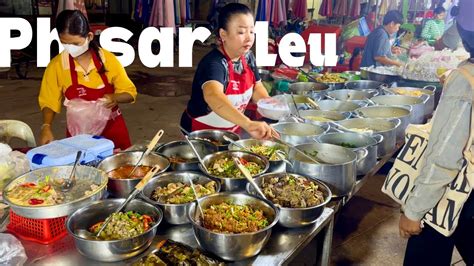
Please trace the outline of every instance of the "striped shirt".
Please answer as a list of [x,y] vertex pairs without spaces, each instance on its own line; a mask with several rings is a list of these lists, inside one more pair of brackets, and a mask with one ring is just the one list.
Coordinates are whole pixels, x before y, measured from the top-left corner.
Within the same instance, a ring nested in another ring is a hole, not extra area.
[[445,24],[444,20],[432,19],[434,20],[431,20],[427,21],[422,31],[421,36],[423,39],[427,40],[430,44],[435,42],[437,40],[443,35],[445,28]]

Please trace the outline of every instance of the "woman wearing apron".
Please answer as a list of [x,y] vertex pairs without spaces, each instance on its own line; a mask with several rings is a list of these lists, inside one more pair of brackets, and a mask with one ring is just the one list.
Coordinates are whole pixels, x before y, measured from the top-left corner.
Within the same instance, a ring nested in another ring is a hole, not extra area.
[[[99,47],[93,40],[94,36],[85,17],[79,10],[65,10],[59,14],[56,20],[56,26],[61,42],[65,49],[61,54],[52,59],[45,71],[42,82],[39,95],[39,104],[43,114],[43,124],[41,128],[40,145],[46,144],[54,140],[51,128],[55,114],[61,112],[61,106],[63,99],[66,106],[69,101],[80,99],[90,102],[95,101],[102,102],[106,108],[111,109],[111,113],[105,127],[100,135],[113,141],[116,148],[125,149],[131,146],[129,134],[123,117],[118,107],[118,103],[130,103],[134,101],[137,95],[136,88],[127,75],[124,68],[113,54]],[[89,117],[80,121],[93,121],[94,117]],[[66,136],[71,135],[67,129]]]
[[261,139],[267,139],[276,134],[270,126],[264,122],[252,121],[243,114],[250,100],[257,102],[261,99],[270,97],[260,80],[253,55],[250,50],[254,43],[254,20],[251,10],[243,4],[232,3],[225,6],[219,11],[218,26],[220,45],[204,57],[199,64],[193,81],[191,98],[181,118],[181,126],[188,131],[194,131],[204,129],[219,129],[237,132],[242,128],[254,138]]

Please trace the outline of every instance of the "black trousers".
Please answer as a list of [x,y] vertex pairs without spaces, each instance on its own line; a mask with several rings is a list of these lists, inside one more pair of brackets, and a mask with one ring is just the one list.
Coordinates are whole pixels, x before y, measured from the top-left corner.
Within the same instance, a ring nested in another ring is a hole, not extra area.
[[424,265],[451,265],[452,255],[455,245],[466,265],[474,265],[474,190],[463,207],[460,216],[458,225],[455,231],[450,237],[446,237],[436,231],[432,228],[426,225],[420,234],[409,238],[405,254],[404,263],[405,266]]

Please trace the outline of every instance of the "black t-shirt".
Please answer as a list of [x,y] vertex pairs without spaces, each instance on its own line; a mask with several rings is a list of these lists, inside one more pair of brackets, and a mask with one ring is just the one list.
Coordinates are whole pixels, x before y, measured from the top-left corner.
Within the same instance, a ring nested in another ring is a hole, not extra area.
[[[212,80],[218,81],[224,85],[224,92],[227,87],[229,76],[227,59],[218,49],[214,49],[206,55],[199,63],[196,71],[192,85],[192,93],[190,101],[188,102],[187,109],[188,113],[193,117],[197,117],[205,115],[211,112],[211,110],[204,99],[202,86],[205,83]],[[250,50],[245,56],[247,63],[254,73],[256,82],[260,80],[260,79],[256,65],[256,61],[253,54]],[[243,68],[241,60],[234,62],[234,72],[240,74]]]

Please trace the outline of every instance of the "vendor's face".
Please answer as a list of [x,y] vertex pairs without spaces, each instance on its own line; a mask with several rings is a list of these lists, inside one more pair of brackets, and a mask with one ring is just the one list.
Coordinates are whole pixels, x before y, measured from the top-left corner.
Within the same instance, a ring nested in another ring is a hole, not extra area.
[[390,22],[392,23],[388,24],[386,28],[389,34],[391,35],[397,33],[399,31],[401,24],[393,22]]
[[250,14],[238,14],[232,16],[227,26],[227,30],[220,29],[220,35],[223,43],[227,52],[228,53],[237,56],[243,55],[250,50],[254,43],[255,38],[254,31],[254,17]]
[[63,33],[59,34],[59,37],[62,44],[70,44],[78,46],[85,45],[83,44],[87,41],[86,39],[90,40],[89,41],[93,39],[93,33],[91,32],[90,31],[86,37],[83,37],[79,35],[72,35],[68,33]]
[[437,15],[436,14],[436,19],[440,20],[444,20],[446,16],[446,12],[443,12],[441,13]]

